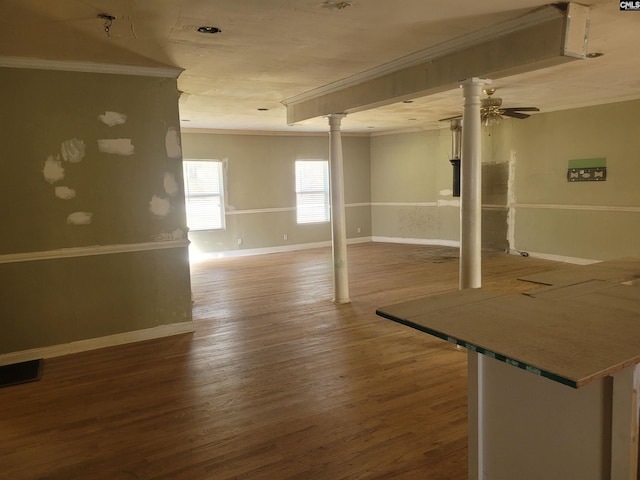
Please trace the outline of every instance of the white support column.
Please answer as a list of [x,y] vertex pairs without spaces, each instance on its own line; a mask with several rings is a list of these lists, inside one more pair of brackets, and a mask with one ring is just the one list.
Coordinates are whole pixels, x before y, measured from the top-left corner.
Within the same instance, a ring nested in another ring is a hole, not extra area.
[[345,114],[333,114],[328,115],[330,130],[329,134],[330,144],[330,155],[329,159],[330,181],[331,217],[334,284],[334,294],[333,303],[350,303],[348,279],[347,244],[345,211],[344,188],[343,158],[340,126]]
[[481,288],[481,136],[480,97],[483,85],[492,81],[473,77],[460,83],[463,90],[464,100],[462,139],[460,231],[460,256],[459,285],[460,289]]
[[[460,200],[460,254],[459,289],[481,288],[481,133],[480,96],[483,85],[491,83],[491,80],[472,78],[462,82],[464,100],[462,140]],[[481,480],[483,476],[484,451],[483,444],[483,361],[483,356],[469,350],[468,355],[468,412],[469,480]]]

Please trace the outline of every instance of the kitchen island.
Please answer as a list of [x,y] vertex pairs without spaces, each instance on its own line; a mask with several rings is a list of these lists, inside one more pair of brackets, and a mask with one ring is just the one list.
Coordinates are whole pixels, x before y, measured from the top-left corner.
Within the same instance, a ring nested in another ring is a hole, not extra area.
[[469,477],[473,480],[632,480],[638,479],[638,389],[640,378],[640,286],[619,283],[640,277],[639,263],[634,259],[601,266],[573,267],[564,272],[550,274],[552,281],[525,279],[546,286],[523,294],[508,294],[477,289],[459,290],[377,309],[378,315],[466,348],[469,356]]

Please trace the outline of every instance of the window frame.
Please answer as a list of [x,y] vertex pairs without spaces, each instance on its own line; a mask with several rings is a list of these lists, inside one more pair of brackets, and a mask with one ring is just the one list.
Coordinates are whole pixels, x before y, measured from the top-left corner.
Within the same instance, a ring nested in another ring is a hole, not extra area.
[[[294,169],[295,171],[295,185],[296,207],[296,224],[301,225],[328,223],[331,221],[330,188],[329,165],[328,160],[318,159],[301,159],[295,161]],[[299,187],[302,181],[299,177],[300,173],[299,164],[308,164],[311,163],[318,163],[323,165],[323,177],[322,181],[323,189],[303,189]],[[323,207],[323,218],[306,220],[304,216],[301,217],[301,206],[300,197],[308,196],[322,194],[323,198],[322,209]]]
[[[226,231],[225,192],[224,169],[223,161],[215,159],[190,159],[183,159],[183,178],[185,198],[185,213],[187,225],[190,231],[196,231],[200,232],[209,231]],[[188,168],[190,164],[196,164],[199,163],[211,163],[216,165],[218,181],[217,190],[213,189],[208,192],[191,194],[189,186],[189,175]],[[220,225],[208,225],[192,227],[189,223],[189,209],[190,199],[217,199],[219,211]]]

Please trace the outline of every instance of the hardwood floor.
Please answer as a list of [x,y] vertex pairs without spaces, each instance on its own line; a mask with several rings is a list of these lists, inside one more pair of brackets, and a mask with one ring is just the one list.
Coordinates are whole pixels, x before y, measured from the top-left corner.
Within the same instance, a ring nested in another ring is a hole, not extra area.
[[[349,246],[351,305],[332,304],[331,256],[328,248],[241,258],[212,260],[192,266],[195,333],[45,360],[44,377],[38,382],[0,389],[0,479],[186,479],[320,479],[399,479],[462,480],[467,479],[466,354],[445,342],[375,316],[377,307],[457,288],[457,250],[449,248],[383,244],[364,244]],[[559,268],[552,262],[493,253],[483,255],[483,283],[488,289],[523,290],[531,286],[515,280],[517,276]]]

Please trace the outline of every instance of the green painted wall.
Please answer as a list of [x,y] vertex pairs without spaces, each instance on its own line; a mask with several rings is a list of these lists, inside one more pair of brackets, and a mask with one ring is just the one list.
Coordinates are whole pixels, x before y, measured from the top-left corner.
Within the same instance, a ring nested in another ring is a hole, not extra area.
[[[1,202],[4,233],[0,238],[0,354],[191,321],[188,249],[179,242],[186,239],[180,155],[169,154],[172,128],[177,133],[178,117],[176,80],[163,78],[2,68],[0,72],[0,128],[3,133]],[[483,130],[483,247],[598,260],[640,254],[640,196],[636,183],[640,170],[637,154],[640,148],[640,100],[560,112],[540,113],[524,121],[506,120],[498,126]],[[451,194],[451,131],[444,130],[363,137],[343,136],[348,238],[402,238],[454,244],[459,238],[459,206]],[[330,224],[296,225],[293,163],[299,159],[328,159],[328,136],[247,135],[183,133],[182,145],[185,158],[225,160],[228,212],[225,231],[189,233],[195,247],[204,252],[282,247],[330,241]],[[608,171],[606,182],[568,183],[565,178],[570,159],[605,157]],[[129,139],[134,150],[130,156],[100,151],[98,139]],[[110,126],[98,119],[108,111],[126,114],[126,122]],[[71,221],[74,212],[88,212],[78,224]],[[69,158],[76,154],[80,144],[85,152],[79,161]],[[51,165],[64,171],[64,178],[56,178]],[[104,252],[111,245],[132,251]],[[89,249],[81,256],[68,256],[75,249]],[[43,254],[52,255],[57,258],[37,259]]]
[[[414,239],[451,244],[458,242],[460,228],[459,199],[452,197],[452,167],[450,163],[452,135],[448,127],[441,130],[378,136],[372,138],[372,227],[374,237]],[[483,206],[483,248],[505,250],[507,246],[507,210],[508,158],[504,159],[502,148],[493,142],[493,136],[488,131],[483,133]]]
[[[640,142],[640,100],[557,112],[537,114],[525,120],[504,119],[500,125],[482,129],[483,183],[482,197],[483,207],[483,247],[498,250],[526,251],[554,256],[601,260],[624,256],[640,256],[640,196],[636,181],[640,176],[640,164],[637,160]],[[450,206],[452,198],[446,195],[450,182],[449,158],[451,135],[448,129],[433,131],[381,136],[371,138],[372,236],[456,241],[459,237],[458,208]],[[605,182],[569,183],[566,179],[569,160],[585,158],[607,158],[607,178]]]
[[[296,160],[315,159],[329,160],[329,136],[244,135],[183,132],[182,137],[184,159],[203,159],[222,160],[225,166],[226,188],[226,229],[218,231],[193,231],[188,234],[195,252],[211,253],[238,250],[270,248],[329,241],[331,237],[330,223],[300,225],[296,224],[295,175],[294,165]],[[347,230],[349,238],[366,237],[371,236],[369,141],[368,137],[342,136],[343,152]]]
[[[638,154],[640,145],[640,100],[536,115],[522,122],[514,122],[511,142],[516,157],[515,168],[515,248],[519,250],[596,260],[603,260],[625,256],[640,256],[640,190],[637,183],[640,173]],[[605,182],[569,183],[566,179],[568,164],[571,159],[606,157],[607,177]]]
[[[0,103],[4,107],[0,119],[3,147],[0,159],[3,180],[0,195],[4,235],[0,236],[0,354],[191,321],[189,266],[186,247],[158,248],[164,241],[185,239],[184,200],[182,186],[181,158],[166,150],[167,139],[176,147],[178,129],[177,91],[175,79],[122,75],[1,68],[0,73]],[[124,123],[110,126],[98,118],[109,111],[127,115]],[[99,140],[115,140],[122,155],[101,150]],[[115,244],[121,253],[104,253]],[[38,260],[43,253],[60,258]],[[130,140],[133,152],[121,148]],[[160,203],[163,208],[152,210],[152,202]],[[68,256],[82,248],[83,256]]]
[[451,139],[449,129],[434,131],[375,136],[371,138],[372,228],[374,237],[456,241],[459,229],[459,214],[458,201],[451,196],[452,180],[452,168],[449,162],[451,150]]
[[[526,120],[504,119],[500,125],[482,129],[483,181],[483,248],[497,250],[510,250],[598,260],[625,255],[640,255],[640,248],[634,240],[640,232],[640,196],[634,180],[640,175],[640,162],[635,161],[640,141],[639,101],[557,112],[537,114]],[[451,196],[451,131],[443,130],[374,136],[370,138],[344,137],[347,203],[366,205],[347,208],[349,238],[367,236],[439,243],[456,243],[459,238],[459,201]],[[292,162],[298,158],[328,158],[327,137],[296,137],[184,134],[185,155],[195,158],[222,158],[228,161],[230,206],[240,210],[282,208],[286,211],[262,212],[227,216],[227,231],[214,233],[191,232],[193,242],[207,251],[218,251],[279,246],[329,240],[329,225],[295,226]],[[607,159],[608,175],[606,182],[570,183],[565,180],[570,159],[602,157]],[[237,237],[243,237],[243,246],[237,246]],[[288,233],[288,241],[283,241],[283,233]]]

